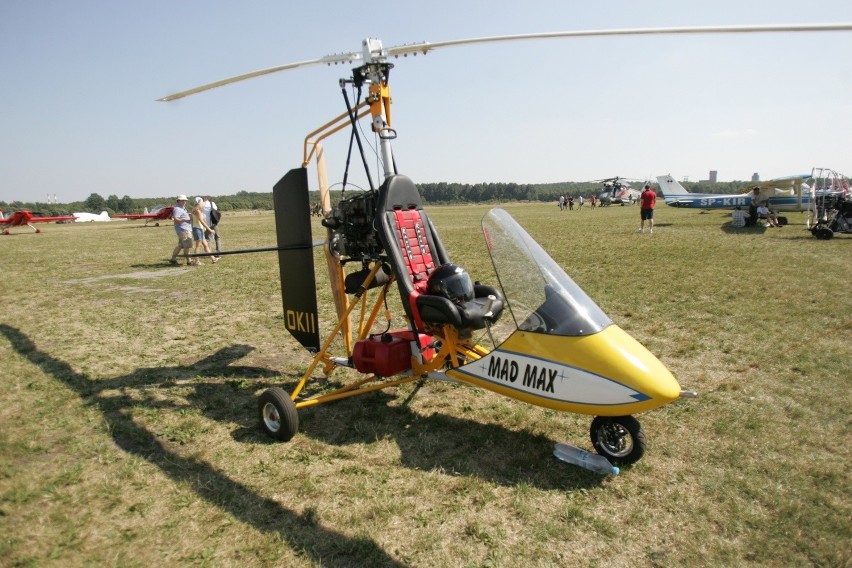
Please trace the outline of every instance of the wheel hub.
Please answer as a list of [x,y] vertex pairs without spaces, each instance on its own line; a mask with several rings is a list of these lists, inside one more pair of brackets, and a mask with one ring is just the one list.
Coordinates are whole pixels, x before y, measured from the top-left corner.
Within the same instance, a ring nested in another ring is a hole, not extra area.
[[633,440],[628,430],[620,424],[616,423],[611,423],[602,426],[600,430],[600,439],[601,443],[610,454],[615,457],[623,457],[629,455],[633,449]]
[[263,419],[266,426],[271,432],[276,432],[281,428],[280,417],[274,405],[270,403],[266,403],[263,408]]

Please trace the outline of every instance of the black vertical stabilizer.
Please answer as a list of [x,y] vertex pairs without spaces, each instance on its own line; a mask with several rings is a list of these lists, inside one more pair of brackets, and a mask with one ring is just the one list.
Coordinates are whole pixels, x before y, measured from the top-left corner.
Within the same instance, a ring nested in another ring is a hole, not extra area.
[[278,251],[279,267],[285,327],[303,346],[315,352],[320,349],[320,341],[318,323],[315,274],[314,269],[307,173],[307,168],[296,168],[288,172],[273,188],[273,197],[278,247],[289,249]]

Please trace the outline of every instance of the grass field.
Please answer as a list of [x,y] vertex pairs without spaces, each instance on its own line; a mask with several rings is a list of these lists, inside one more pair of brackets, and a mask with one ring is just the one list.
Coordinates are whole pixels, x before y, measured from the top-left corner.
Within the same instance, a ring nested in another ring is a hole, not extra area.
[[[804,215],[790,214],[790,225],[780,229],[730,229],[730,213],[659,208],[655,235],[637,234],[638,208],[626,207],[561,212],[551,204],[513,204],[505,206],[615,321],[661,358],[685,387],[701,394],[640,416],[649,440],[645,458],[616,477],[601,477],[552,458],[553,443],[561,440],[590,449],[589,417],[555,413],[465,386],[442,383],[406,386],[300,411],[300,431],[289,444],[273,443],[257,427],[256,396],[271,385],[291,389],[310,360],[284,330],[275,253],[227,256],[217,265],[172,268],[166,261],[176,239],[171,227],[143,228],[134,223],[45,225],[42,233],[0,237],[0,362],[0,565],[5,566],[616,566],[848,566],[852,563],[850,397],[852,243],[847,236],[819,242],[804,230]],[[431,214],[453,259],[482,281],[492,280],[478,223],[486,207],[432,207]],[[226,248],[274,246],[274,219],[270,213],[228,215],[221,226]],[[331,305],[320,279],[323,324],[330,325]]]

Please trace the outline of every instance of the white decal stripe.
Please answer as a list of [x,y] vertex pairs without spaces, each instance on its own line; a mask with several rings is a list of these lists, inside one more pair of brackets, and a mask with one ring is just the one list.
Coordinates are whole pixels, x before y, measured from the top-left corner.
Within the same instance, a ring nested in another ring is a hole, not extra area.
[[612,405],[631,404],[649,397],[612,379],[575,367],[554,362],[549,360],[511,352],[497,350],[456,370],[478,379],[506,388],[552,400],[577,404],[598,405]]

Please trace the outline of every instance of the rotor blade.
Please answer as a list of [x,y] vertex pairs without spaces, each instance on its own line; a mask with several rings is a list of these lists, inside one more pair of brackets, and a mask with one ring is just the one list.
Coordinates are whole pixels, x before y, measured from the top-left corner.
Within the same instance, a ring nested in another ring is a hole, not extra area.
[[214,82],[157,99],[158,102],[168,102],[226,85],[249,79],[287,70],[319,64],[327,64],[350,63],[362,58],[361,54],[357,53],[347,53],[327,56],[317,59],[287,64],[255,71]]
[[[422,42],[386,48],[378,57],[391,56],[395,57],[428,53],[433,50],[444,47],[523,40],[585,37],[650,35],[760,33],[852,31],[852,23],[833,23],[829,24],[798,24],[707,26],[589,30],[536,33],[485,37],[435,42]],[[219,87],[248,79],[292,69],[320,64],[329,64],[350,63],[363,59],[362,53],[352,52],[326,56],[322,58],[277,66],[240,75],[204,85],[157,99],[161,102],[172,101]]]
[[521,40],[578,37],[646,35],[696,34],[806,32],[841,31],[852,31],[852,23],[833,23],[829,24],[796,24],[762,25],[706,26],[651,28],[616,29],[590,30],[537,33],[484,37],[436,42],[426,42],[387,48],[388,55],[395,56],[420,53],[425,54],[434,49],[453,46]]

